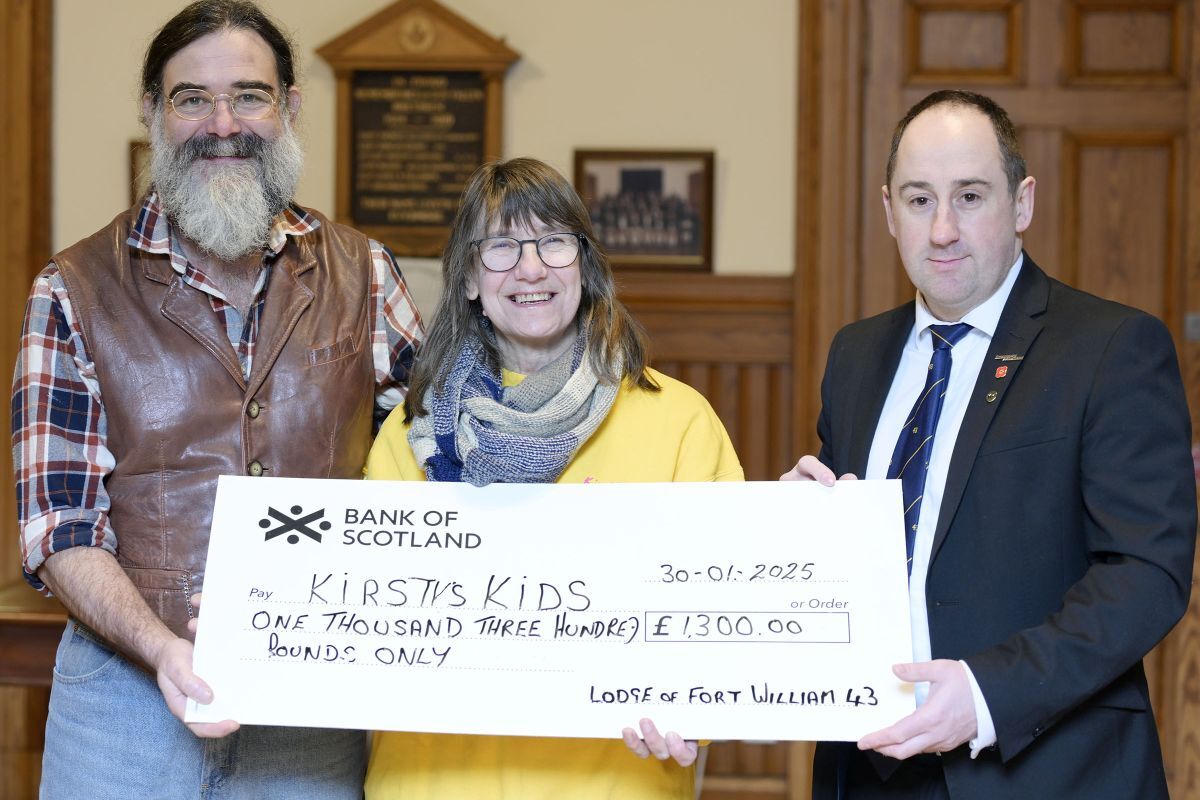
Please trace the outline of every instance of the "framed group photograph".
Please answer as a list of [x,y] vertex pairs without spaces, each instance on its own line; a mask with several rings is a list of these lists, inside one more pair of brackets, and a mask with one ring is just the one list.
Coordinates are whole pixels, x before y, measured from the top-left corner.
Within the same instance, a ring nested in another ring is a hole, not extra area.
[[629,268],[708,271],[712,268],[713,209],[713,151],[576,150],[574,156],[574,180],[576,188],[587,204],[595,234],[616,268]]

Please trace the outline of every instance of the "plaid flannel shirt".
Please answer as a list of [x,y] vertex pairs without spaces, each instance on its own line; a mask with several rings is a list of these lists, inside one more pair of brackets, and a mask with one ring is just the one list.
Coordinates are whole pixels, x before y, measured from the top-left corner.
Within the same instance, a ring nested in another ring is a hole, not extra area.
[[[117,537],[107,517],[110,502],[103,483],[116,463],[107,446],[106,417],[94,366],[57,266],[52,262],[37,276],[28,300],[14,378],[12,410],[13,454],[24,578],[37,589],[47,591],[35,573],[48,556],[74,546],[96,546],[116,554]],[[127,242],[131,246],[150,253],[169,254],[171,265],[187,285],[207,295],[214,313],[221,319],[245,376],[249,376],[274,258],[283,250],[289,236],[304,236],[319,228],[319,221],[297,205],[288,208],[274,219],[253,302],[245,319],[203,272],[186,260],[153,193],[143,204]],[[376,387],[375,404],[376,428],[391,409],[402,402],[416,346],[423,334],[420,317],[388,249],[371,239],[372,272],[369,292],[373,310],[371,338]]]

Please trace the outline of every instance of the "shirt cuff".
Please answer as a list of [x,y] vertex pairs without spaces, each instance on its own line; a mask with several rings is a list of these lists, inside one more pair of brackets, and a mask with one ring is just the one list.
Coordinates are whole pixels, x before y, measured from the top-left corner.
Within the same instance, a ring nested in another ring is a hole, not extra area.
[[107,512],[99,509],[69,509],[44,514],[25,525],[22,537],[23,574],[26,580],[32,587],[45,594],[51,593],[38,576],[38,571],[49,556],[76,546],[101,547],[115,556],[117,548],[116,538],[109,524]]
[[977,723],[977,736],[969,742],[972,760],[976,758],[980,752],[996,743],[997,738],[993,720],[982,693],[970,668],[965,661],[958,661],[962,666],[968,679],[972,695]]

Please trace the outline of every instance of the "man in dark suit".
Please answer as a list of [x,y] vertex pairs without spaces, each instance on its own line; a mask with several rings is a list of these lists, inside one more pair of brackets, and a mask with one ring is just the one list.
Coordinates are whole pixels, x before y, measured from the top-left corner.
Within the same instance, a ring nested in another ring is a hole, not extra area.
[[[1141,659],[1166,635],[1188,607],[1196,524],[1189,416],[1172,341],[1164,324],[1148,314],[1082,293],[1046,276],[1022,250],[1022,235],[1033,215],[1035,180],[1027,174],[1008,115],[986,96],[945,90],[921,100],[900,123],[894,136],[882,198],[889,225],[917,294],[916,301],[842,329],[832,342],[822,387],[819,457],[805,456],[784,479],[815,479],[832,486],[835,477],[900,478],[905,484],[914,662],[895,666],[896,675],[917,685],[917,711],[855,744],[819,744],[814,769],[814,798],[1166,798],[1168,789]],[[941,405],[934,419],[922,416],[925,400]]]

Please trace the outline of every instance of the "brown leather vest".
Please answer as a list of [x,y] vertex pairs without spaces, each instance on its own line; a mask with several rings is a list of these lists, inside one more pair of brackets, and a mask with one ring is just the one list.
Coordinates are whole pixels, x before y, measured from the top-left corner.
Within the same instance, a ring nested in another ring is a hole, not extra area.
[[202,587],[218,475],[360,478],[371,435],[374,384],[369,299],[371,257],[366,236],[314,214],[322,223],[315,232],[289,240],[275,261],[268,287],[249,382],[243,379],[237,356],[207,295],[187,285],[171,267],[168,255],[143,252],[127,244],[132,216],[127,211],[102,230],[55,257],[96,370],[107,419],[107,442],[116,464],[105,485],[111,501],[110,520],[117,537],[119,562],[151,607],[177,635],[188,636],[185,623],[194,614],[188,598]]

